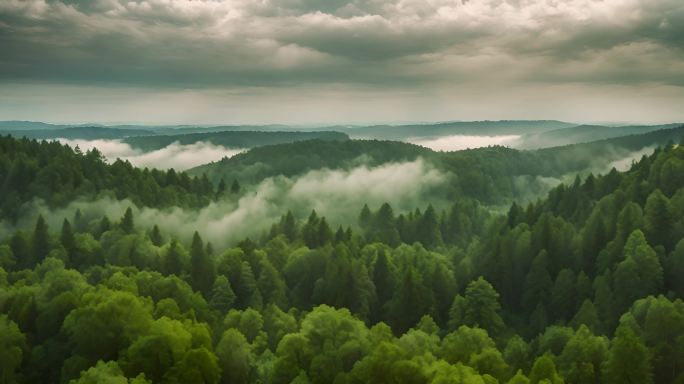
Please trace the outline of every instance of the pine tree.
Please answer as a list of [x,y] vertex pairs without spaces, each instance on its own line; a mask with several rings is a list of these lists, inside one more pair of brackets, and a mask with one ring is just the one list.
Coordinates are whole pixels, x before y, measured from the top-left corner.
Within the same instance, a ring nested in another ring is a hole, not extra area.
[[182,272],[183,268],[183,262],[181,254],[180,246],[176,239],[172,239],[170,243],[167,251],[162,261],[162,271],[167,275],[173,275],[180,276]]
[[312,211],[306,223],[302,229],[302,237],[306,245],[310,248],[316,248],[319,244],[319,222],[320,220],[315,210]]
[[436,213],[433,206],[430,204],[422,216],[419,222],[420,222],[418,229],[418,240],[427,248],[431,248],[442,245],[443,243],[440,231],[440,227]]
[[35,263],[33,259],[33,254],[30,246],[27,237],[23,231],[17,231],[10,240],[10,248],[14,257],[16,261],[16,266],[18,270],[29,268],[32,268]]
[[413,267],[407,267],[395,293],[391,305],[391,317],[394,330],[399,333],[403,333],[416,324],[420,318],[432,304],[430,294],[423,284],[420,273]]
[[672,233],[674,222],[674,215],[672,206],[668,198],[662,194],[660,190],[656,189],[647,199],[644,211],[645,215],[645,227],[649,242],[654,245],[662,245],[669,252],[674,246]]
[[317,244],[321,246],[332,242],[333,238],[333,233],[326,220],[324,216],[319,222],[318,231],[318,239]]
[[257,284],[258,289],[265,303],[273,304],[284,310],[288,309],[287,288],[282,278],[276,269],[268,260],[265,259],[261,261],[261,268],[259,277]]
[[608,359],[605,364],[603,370],[603,376],[606,383],[611,384],[635,383],[644,384],[649,384],[653,383],[652,368],[650,361],[650,353],[639,338],[629,326],[619,326],[617,332],[611,343]]
[[34,263],[37,263],[41,261],[46,257],[50,250],[50,237],[48,231],[48,227],[42,215],[40,215],[37,219],[33,234],[32,243],[32,262],[30,266],[32,267]]
[[346,240],[346,235],[344,230],[341,225],[340,225],[335,233],[334,238],[334,244],[340,244],[345,242]]
[[108,217],[107,216],[103,216],[98,225],[97,231],[95,234],[95,238],[99,239],[103,233],[108,232],[111,228],[111,223]]
[[194,233],[190,251],[191,261],[191,279],[193,288],[201,293],[206,297],[210,296],[212,287],[216,276],[216,270],[213,260],[206,254],[202,240],[198,232]]
[[241,187],[238,181],[235,179],[231,185],[230,192],[232,194],[236,194],[240,193],[241,189]]
[[533,261],[529,271],[523,284],[523,306],[528,313],[534,310],[538,304],[548,305],[550,300],[550,295],[553,284],[551,277],[548,271],[548,258],[546,250],[541,250]]
[[216,195],[217,198],[221,196],[225,193],[226,187],[226,186],[225,182],[223,178],[221,178],[218,184]]
[[558,373],[555,365],[550,355],[546,354],[536,359],[529,376],[530,384],[540,384],[542,383],[559,384],[565,383]]
[[129,206],[125,212],[124,216],[122,218],[120,223],[120,227],[124,232],[128,234],[133,233],[134,229],[134,220],[132,210]]
[[60,240],[62,245],[69,255],[72,256],[76,248],[76,242],[72,227],[69,221],[65,218],[63,221],[63,223],[60,236]]
[[213,285],[211,297],[209,301],[209,306],[213,309],[218,311],[222,314],[226,313],[231,309],[236,297],[227,278],[220,274],[216,279]]
[[383,318],[386,304],[391,300],[395,287],[395,281],[390,267],[388,258],[383,249],[379,249],[373,271],[373,281],[376,290],[377,304],[377,308],[374,312],[374,319],[378,321]]
[[364,204],[361,211],[359,215],[358,221],[359,227],[363,229],[363,230],[367,230],[371,225],[372,219],[372,215],[370,210],[367,204]]
[[240,265],[238,284],[232,285],[237,297],[235,304],[238,309],[244,309],[248,307],[260,307],[262,300],[261,295],[258,289],[256,280],[251,266],[244,260]]
[[163,243],[163,241],[161,233],[159,227],[155,224],[152,229],[152,230],[150,234],[150,239],[155,246],[161,246]]
[[464,324],[473,327],[478,327],[487,330],[490,335],[495,334],[503,329],[504,324],[499,312],[501,308],[499,301],[499,295],[490,283],[480,276],[478,279],[469,283],[466,289],[464,306],[463,319]]
[[297,227],[296,222],[294,216],[289,209],[283,221],[283,226],[282,230],[284,235],[290,242],[294,242],[297,237]]

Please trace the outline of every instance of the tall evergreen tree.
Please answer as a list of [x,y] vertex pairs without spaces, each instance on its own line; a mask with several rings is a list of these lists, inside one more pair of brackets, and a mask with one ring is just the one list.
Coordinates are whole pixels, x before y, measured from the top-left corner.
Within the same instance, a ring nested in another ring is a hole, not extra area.
[[129,206],[125,212],[124,216],[122,218],[120,223],[120,227],[124,232],[129,234],[134,232],[134,220],[132,210]]
[[211,297],[209,301],[209,306],[213,309],[223,314],[225,314],[231,309],[236,298],[235,294],[232,289],[228,280],[225,276],[219,275],[215,280],[212,289]]
[[662,192],[657,188],[647,199],[644,211],[645,215],[645,227],[649,242],[654,245],[663,245],[667,251],[672,249],[674,244],[671,236],[674,223],[674,215],[672,206],[668,198],[662,194]]
[[629,326],[620,326],[612,340],[608,358],[603,369],[603,376],[607,384],[622,384],[626,383],[643,384],[649,384],[653,383],[652,368],[650,361],[650,353],[639,338]]
[[190,251],[191,263],[191,269],[190,271],[193,288],[199,291],[206,297],[210,297],[212,288],[216,277],[216,270],[214,262],[212,258],[206,254],[202,240],[198,232],[194,233]]
[[289,209],[284,218],[282,231],[286,238],[291,242],[295,241],[297,237],[297,227],[296,222],[294,216]]
[[238,181],[235,179],[231,185],[230,192],[232,194],[236,194],[240,193],[241,189],[241,187]]
[[152,229],[150,233],[150,239],[152,243],[156,246],[161,246],[163,242],[163,240],[159,227],[155,224]]
[[488,333],[493,335],[502,330],[504,324],[499,312],[501,308],[499,301],[499,295],[491,284],[482,277],[469,283],[466,289],[463,316],[463,324],[473,327],[479,327],[488,331]]
[[63,221],[60,237],[60,241],[62,245],[69,255],[72,256],[76,249],[76,242],[72,227],[69,221],[65,218]]
[[226,190],[226,186],[225,182],[223,178],[221,178],[218,184],[217,189],[216,196],[218,197],[222,196],[225,192]]
[[48,226],[44,219],[42,215],[39,215],[35,225],[32,240],[32,264],[39,262],[45,258],[49,252],[51,248],[51,244],[50,237],[48,230]]

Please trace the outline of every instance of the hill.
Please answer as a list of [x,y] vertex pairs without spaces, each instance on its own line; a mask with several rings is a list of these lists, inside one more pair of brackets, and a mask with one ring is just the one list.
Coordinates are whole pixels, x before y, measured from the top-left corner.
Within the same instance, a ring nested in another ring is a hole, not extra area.
[[120,139],[131,136],[142,135],[149,135],[154,133],[152,131],[143,129],[131,129],[115,128],[92,126],[84,126],[82,127],[72,127],[64,128],[42,129],[18,130],[0,130],[0,134],[6,134],[18,137],[24,137],[32,139],[58,139],[56,138],[89,140],[104,139]]
[[583,143],[624,136],[636,135],[666,129],[671,129],[679,126],[682,124],[666,124],[662,125],[617,126],[587,125],[582,125],[526,135],[520,140],[520,144],[515,146],[522,149],[527,148],[536,148],[561,146],[569,144]]
[[558,121],[514,121],[483,121],[461,122],[450,122],[431,124],[389,125],[382,125],[363,127],[352,127],[344,131],[354,138],[369,138],[391,140],[403,140],[418,137],[433,137],[453,135],[519,135],[542,132],[575,126],[575,124]]
[[436,152],[420,146],[401,142],[376,140],[323,141],[317,140],[259,147],[235,156],[189,170],[189,174],[198,176],[205,173],[214,184],[236,180],[243,184],[256,184],[269,177],[280,175],[291,177],[321,168],[334,169],[347,169],[361,165],[372,167],[391,162],[412,161],[420,157],[437,169],[451,176],[448,198],[465,195],[489,204],[499,204],[517,198],[529,198],[545,192],[547,188],[560,182],[562,178],[573,177],[576,173],[606,172],[620,163],[624,169],[634,160],[669,142],[678,142],[684,134],[684,126],[676,128],[586,143],[569,145],[538,150],[520,150],[498,146],[451,152]]
[[217,183],[222,179],[229,181],[235,179],[248,183],[256,183],[266,178],[277,175],[294,176],[316,169],[327,168],[332,169],[347,168],[363,164],[371,166],[392,162],[411,161],[421,156],[426,157],[433,156],[434,152],[426,148],[411,144],[401,142],[370,140],[354,140],[334,141],[317,139],[283,144],[258,147],[241,154],[189,170],[190,174],[197,175],[206,173],[210,180]]
[[277,131],[273,132],[255,131],[222,131],[220,132],[213,132],[193,133],[177,135],[167,135],[145,136],[128,137],[123,141],[132,147],[138,149],[145,151],[151,151],[163,148],[175,142],[185,145],[201,142],[206,142],[230,148],[251,148],[264,145],[269,145],[287,143],[298,141],[317,139],[322,140],[344,141],[350,139],[346,134],[338,132],[291,132]]

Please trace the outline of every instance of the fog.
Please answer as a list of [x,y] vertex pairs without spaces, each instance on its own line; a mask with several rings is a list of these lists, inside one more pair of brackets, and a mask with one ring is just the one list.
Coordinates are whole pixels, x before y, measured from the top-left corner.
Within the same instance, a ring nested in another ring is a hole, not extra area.
[[[421,158],[411,162],[389,163],[374,167],[362,164],[347,170],[318,169],[293,177],[278,176],[265,179],[255,186],[246,186],[239,198],[231,195],[200,209],[185,209],[178,207],[164,209],[138,208],[129,200],[117,200],[110,194],[100,196],[94,200],[79,199],[62,208],[51,209],[38,199],[22,207],[19,223],[0,222],[0,239],[10,235],[18,228],[31,229],[38,215],[43,215],[53,231],[58,231],[64,218],[72,218],[78,208],[88,221],[99,220],[104,214],[114,221],[118,221],[128,207],[133,207],[137,229],[146,230],[157,224],[164,233],[188,241],[195,230],[199,231],[205,239],[220,247],[229,246],[246,237],[259,237],[289,209],[303,221],[313,209],[327,218],[332,227],[354,225],[364,203],[376,210],[384,202],[389,202],[397,213],[424,207],[430,202],[438,208],[449,206],[445,197],[455,175],[443,173]],[[117,158],[127,159],[135,165],[182,169],[238,152],[206,143],[187,145],[174,144],[161,150],[145,153],[134,150],[127,144],[111,140],[60,140],[83,150],[97,147],[111,160]],[[652,152],[653,147],[631,152],[616,149],[607,151],[593,161],[589,168],[555,177],[524,175],[512,177],[515,199],[520,203],[526,203],[546,194],[552,188],[563,182],[571,183],[578,174],[583,177],[591,172],[598,174],[607,172],[614,167],[621,171],[627,170],[633,162]],[[479,137],[468,144],[481,143]]]
[[227,199],[213,203],[199,210],[190,210],[179,208],[162,209],[138,208],[130,201],[104,197],[94,201],[76,200],[64,208],[50,210],[42,201],[35,201],[27,206],[16,226],[4,222],[0,224],[0,238],[7,236],[17,228],[31,229],[38,215],[42,213],[53,231],[59,230],[63,218],[72,218],[76,210],[80,209],[84,217],[95,220],[106,214],[111,220],[119,220],[128,207],[132,207],[137,228],[146,230],[157,224],[164,233],[180,237],[184,241],[188,241],[195,230],[199,231],[205,239],[221,247],[233,244],[237,241],[249,236],[254,237],[263,233],[289,209],[300,219],[305,219],[313,209],[328,218],[331,226],[354,224],[364,203],[376,210],[383,202],[388,202],[398,211],[424,207],[446,182],[447,176],[434,169],[419,158],[413,162],[391,163],[376,167],[359,166],[350,170],[316,170],[294,178],[280,176],[266,179],[236,200]]
[[225,157],[231,157],[243,151],[242,149],[232,149],[206,142],[201,142],[185,145],[175,142],[161,149],[147,152],[132,148],[130,145],[119,140],[97,140],[67,139],[59,138],[60,142],[75,148],[77,145],[83,152],[95,148],[101,152],[110,163],[118,158],[129,161],[133,166],[166,169],[186,170],[210,162],[219,160]]
[[628,155],[618,160],[616,160],[610,163],[605,171],[609,171],[610,169],[614,168],[619,171],[626,171],[630,169],[633,163],[639,160],[644,156],[647,156],[652,154],[657,147],[654,146],[643,148],[637,151],[632,152]]
[[518,135],[479,136],[469,135],[453,135],[434,138],[433,137],[427,138],[420,137],[410,138],[405,141],[426,147],[438,151],[453,151],[490,146],[495,145],[510,146],[522,137]]

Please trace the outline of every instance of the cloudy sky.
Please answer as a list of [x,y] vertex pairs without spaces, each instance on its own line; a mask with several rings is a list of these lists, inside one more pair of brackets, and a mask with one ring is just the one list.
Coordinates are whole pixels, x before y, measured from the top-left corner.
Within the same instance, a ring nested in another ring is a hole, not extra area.
[[59,122],[216,123],[357,123],[496,119],[559,119],[573,121],[665,122],[684,121],[684,0],[193,0],[0,0],[0,120],[19,119]]

